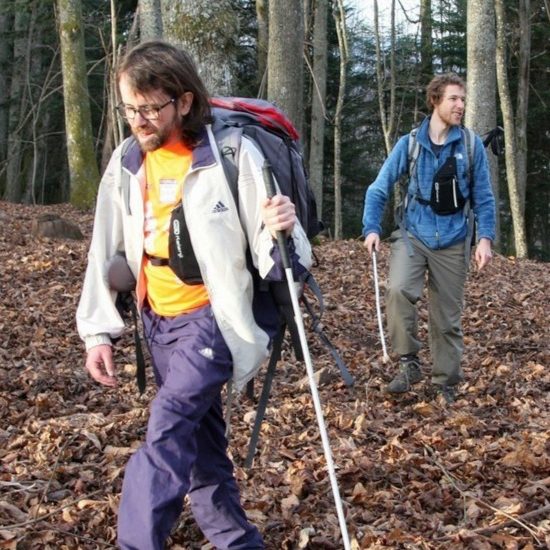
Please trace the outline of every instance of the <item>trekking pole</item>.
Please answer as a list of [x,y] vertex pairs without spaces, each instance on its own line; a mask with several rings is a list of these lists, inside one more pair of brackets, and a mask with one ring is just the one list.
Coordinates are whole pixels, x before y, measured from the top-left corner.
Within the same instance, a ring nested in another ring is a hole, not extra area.
[[[313,367],[304,329],[303,319],[298,301],[297,291],[295,285],[285,236],[282,231],[277,231],[277,239],[291,299],[295,320],[299,335],[315,410],[331,485],[336,507],[340,528],[345,550],[351,550],[351,548],[340,495],[335,473],[333,461],[319,396],[315,380]],[[268,161],[265,161],[263,167],[263,175],[268,198],[272,198],[276,193],[271,167]]]
[[380,300],[378,280],[377,267],[376,252],[373,247],[372,253],[373,271],[373,275],[375,287],[376,307],[378,324],[380,337],[382,345],[383,353],[383,363],[386,363],[389,359],[386,347],[381,314]]

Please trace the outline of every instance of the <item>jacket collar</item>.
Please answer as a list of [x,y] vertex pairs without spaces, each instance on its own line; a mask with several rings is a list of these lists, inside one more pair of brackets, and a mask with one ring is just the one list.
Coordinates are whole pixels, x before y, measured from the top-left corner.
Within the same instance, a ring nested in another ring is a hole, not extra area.
[[[427,149],[431,149],[431,145],[428,130],[431,116],[427,116],[423,121],[418,130],[417,138],[420,144]],[[452,126],[450,129],[445,142],[445,146],[455,141],[461,140],[461,135],[460,126]]]
[[131,173],[135,175],[137,174],[143,162],[143,154],[137,142],[133,136],[128,139],[132,140],[125,153],[124,152],[124,144],[123,146],[123,150],[121,162],[122,163],[122,167],[127,169]]
[[[214,164],[216,161],[208,131],[206,125],[202,130],[197,146],[192,150],[192,169],[202,168]],[[121,162],[123,167],[136,176],[143,163],[144,155],[139,146],[136,140],[132,136],[132,142],[122,154]]]
[[215,164],[216,160],[213,152],[212,145],[206,125],[202,130],[198,143],[193,150],[192,157],[192,164],[191,169],[203,168],[210,165]]

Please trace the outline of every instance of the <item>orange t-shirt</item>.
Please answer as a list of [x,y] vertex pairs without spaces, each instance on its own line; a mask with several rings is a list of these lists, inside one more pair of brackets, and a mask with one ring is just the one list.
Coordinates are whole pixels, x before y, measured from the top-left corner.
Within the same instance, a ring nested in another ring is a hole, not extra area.
[[[163,258],[169,258],[168,249],[169,222],[172,210],[182,201],[183,180],[191,165],[192,153],[182,142],[169,144],[145,155],[145,166],[147,183],[145,193],[145,204],[144,247],[147,255]],[[169,266],[154,266],[145,258],[143,263],[148,302],[155,313],[164,316],[175,316],[195,309],[209,303],[209,298],[204,285],[186,285],[174,273]]]

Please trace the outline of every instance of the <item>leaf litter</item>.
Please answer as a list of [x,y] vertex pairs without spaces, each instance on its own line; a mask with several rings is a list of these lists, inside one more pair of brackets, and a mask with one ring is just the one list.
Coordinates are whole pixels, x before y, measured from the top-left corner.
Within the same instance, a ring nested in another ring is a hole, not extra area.
[[[313,270],[324,292],[326,310],[321,323],[356,381],[352,389],[345,386],[329,352],[311,330],[307,334],[315,371],[321,371],[319,390],[353,549],[536,549],[550,546],[550,386],[549,265],[497,255],[482,274],[472,270],[467,283],[463,324],[466,347],[463,362],[465,376],[456,403],[447,407],[431,398],[425,382],[403,397],[394,398],[383,391],[398,361],[382,362],[370,262],[359,239],[321,243],[314,248],[320,263]],[[0,335],[0,549],[99,549],[116,547],[116,516],[125,463],[144,438],[154,382],[149,368],[146,394],[139,396],[134,382],[135,360],[130,330],[115,346],[121,381],[117,389],[101,389],[84,372],[84,349],[76,333],[74,316],[84,273],[94,214],[63,205],[33,207],[0,202]],[[296,361],[287,341],[277,369],[252,469],[243,468],[263,373],[256,382],[254,402],[242,394],[233,406],[229,447],[247,514],[263,533],[267,549],[340,549],[343,545],[304,365]],[[38,239],[27,232],[33,217],[51,212],[77,224],[86,236],[85,241]],[[170,539],[168,548],[194,550],[210,548],[186,508]],[[384,289],[389,248],[384,242],[378,263],[382,294]],[[427,342],[427,313],[425,296],[419,310],[420,339]],[[424,347],[420,358],[429,366],[429,351]]]

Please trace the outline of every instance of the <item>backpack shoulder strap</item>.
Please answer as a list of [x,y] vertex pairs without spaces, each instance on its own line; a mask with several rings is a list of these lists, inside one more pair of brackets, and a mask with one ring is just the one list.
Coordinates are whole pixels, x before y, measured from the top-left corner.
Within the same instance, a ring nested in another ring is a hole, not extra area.
[[409,134],[408,147],[408,170],[409,182],[416,174],[416,166],[420,151],[420,145],[417,139],[418,128],[414,128]]
[[218,148],[222,165],[229,187],[234,199],[237,210],[239,209],[238,192],[238,161],[240,153],[240,148],[243,131],[241,127],[228,124],[217,118],[212,128]]
[[126,155],[130,149],[136,142],[135,138],[132,135],[123,141],[122,146],[120,159],[121,183],[121,193],[122,197],[126,210],[127,215],[131,215],[130,202],[130,176],[128,172],[123,167],[124,159]]
[[420,145],[417,139],[418,128],[413,128],[409,134],[408,141],[407,162],[408,170],[407,177],[401,177],[398,183],[398,187],[400,194],[400,200],[396,202],[394,210],[394,220],[400,231],[407,249],[408,256],[414,256],[413,249],[405,225],[405,215],[409,201],[409,186],[411,181],[416,175],[416,166],[420,151]]
[[475,138],[475,134],[473,130],[466,127],[461,128],[462,139],[465,145],[467,153],[467,167],[468,181],[470,200],[471,201],[473,197],[474,173],[474,158]]

